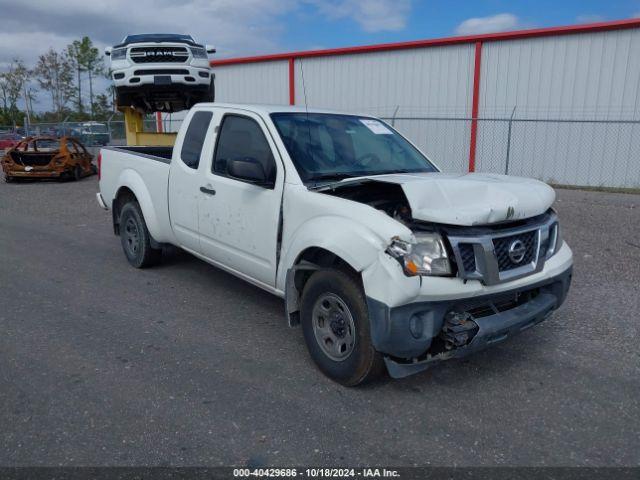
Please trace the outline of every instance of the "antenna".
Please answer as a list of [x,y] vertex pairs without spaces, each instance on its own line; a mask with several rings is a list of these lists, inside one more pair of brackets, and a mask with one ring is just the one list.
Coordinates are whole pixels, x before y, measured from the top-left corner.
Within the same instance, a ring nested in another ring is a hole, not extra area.
[[308,119],[308,107],[306,89],[306,85],[305,81],[303,64],[303,60],[301,57],[299,60],[301,73],[303,91],[304,97],[304,101],[305,109]]
[[307,154],[315,161],[312,147],[312,142],[310,128],[310,124],[308,107],[306,89],[306,85],[304,75],[303,60],[301,57],[299,61],[300,62],[300,66],[302,81],[306,119],[308,138]]

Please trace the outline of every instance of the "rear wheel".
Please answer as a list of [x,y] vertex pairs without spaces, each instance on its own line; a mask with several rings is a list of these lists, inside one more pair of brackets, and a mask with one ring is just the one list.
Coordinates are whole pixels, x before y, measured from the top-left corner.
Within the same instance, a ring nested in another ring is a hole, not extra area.
[[73,176],[76,181],[79,181],[82,177],[83,171],[81,166],[80,165],[76,165],[74,168],[73,172]]
[[212,77],[207,95],[207,102],[214,102],[215,100],[215,85],[214,78]]
[[11,176],[9,176],[5,174],[4,179],[6,183],[12,183],[14,180],[15,179]]
[[116,102],[117,106],[122,107],[129,107],[133,106],[133,96],[129,94],[116,92]]
[[305,340],[311,357],[322,372],[330,378],[346,386],[355,386],[374,379],[384,371],[383,357],[374,349],[371,341],[368,311],[363,291],[356,279],[346,273],[336,270],[327,270],[314,273],[305,285],[301,302],[301,321]]
[[138,203],[133,201],[125,204],[120,213],[120,222],[119,226],[121,242],[126,258],[133,267],[138,268],[144,268],[149,267],[155,264],[160,260],[162,250],[151,248],[151,238]]

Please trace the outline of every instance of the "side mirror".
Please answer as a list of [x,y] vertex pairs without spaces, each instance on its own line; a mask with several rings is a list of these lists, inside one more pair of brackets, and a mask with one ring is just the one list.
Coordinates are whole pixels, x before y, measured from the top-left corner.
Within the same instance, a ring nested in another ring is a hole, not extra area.
[[111,56],[112,51],[112,47],[106,47],[104,52],[106,56]]
[[206,52],[209,54],[213,54],[216,53],[216,48],[214,46],[210,45],[205,45]]
[[245,157],[247,158],[232,159],[227,162],[227,173],[232,177],[247,181],[265,187],[271,187],[272,183],[268,181],[262,164],[252,157]]

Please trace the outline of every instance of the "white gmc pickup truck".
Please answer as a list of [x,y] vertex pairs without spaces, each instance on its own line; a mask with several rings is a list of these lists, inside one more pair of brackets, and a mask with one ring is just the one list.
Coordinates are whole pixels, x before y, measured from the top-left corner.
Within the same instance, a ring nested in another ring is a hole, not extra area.
[[423,370],[439,360],[461,357],[510,337],[544,320],[564,302],[572,277],[572,252],[561,236],[557,216],[551,207],[556,196],[552,188],[536,180],[489,174],[443,174],[426,156],[390,126],[372,117],[284,106],[198,104],[188,112],[173,148],[157,147],[102,148],[99,158],[100,178],[99,205],[112,211],[114,230],[131,265],[142,269],[160,259],[163,244],[175,245],[284,299],[287,320],[291,326],[301,324],[310,355],[324,374],[345,385],[358,385],[387,369],[392,377],[401,377]]

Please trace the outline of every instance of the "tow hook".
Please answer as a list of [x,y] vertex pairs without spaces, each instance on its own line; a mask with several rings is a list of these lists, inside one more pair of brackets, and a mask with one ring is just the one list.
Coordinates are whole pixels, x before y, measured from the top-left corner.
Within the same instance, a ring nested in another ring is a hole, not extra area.
[[471,315],[466,312],[462,312],[450,311],[445,315],[445,319],[443,327],[439,335],[445,341],[445,348],[448,350],[464,346],[470,343],[479,330],[478,326],[473,320]]

